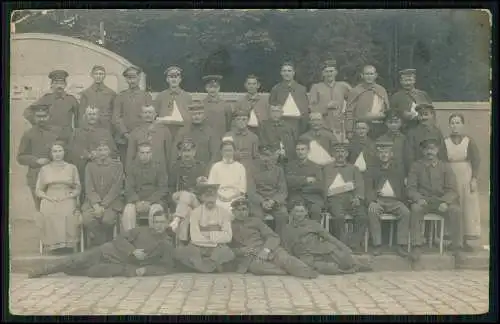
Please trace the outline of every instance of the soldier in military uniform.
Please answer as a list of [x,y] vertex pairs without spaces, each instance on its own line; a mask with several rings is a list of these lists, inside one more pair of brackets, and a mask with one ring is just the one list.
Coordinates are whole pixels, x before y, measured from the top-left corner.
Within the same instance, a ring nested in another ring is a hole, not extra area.
[[[49,107],[50,124],[61,128],[62,136],[67,137],[71,136],[74,127],[79,127],[79,116],[84,113],[79,113],[79,105],[77,99],[73,96],[65,92],[67,84],[66,80],[68,76],[68,72],[61,70],[55,70],[50,72],[48,77],[51,79],[51,86],[52,92],[44,95],[34,104],[39,105],[48,105]],[[24,112],[24,116],[33,126],[34,122],[34,117],[31,109],[28,107]]]
[[403,167],[405,178],[407,175],[409,170],[408,159],[408,147],[406,137],[401,131],[402,125],[402,120],[401,113],[396,110],[392,109],[387,112],[386,117],[385,123],[388,129],[387,133],[378,138],[377,141],[389,141],[393,142],[392,150],[393,154],[393,158],[392,159],[394,164],[400,165]]
[[152,146],[150,142],[143,142],[138,144],[137,157],[128,168],[126,179],[125,193],[126,205],[122,217],[122,227],[125,231],[136,227],[137,215],[148,215],[150,216],[159,210],[163,211],[166,205],[168,190],[168,183],[167,174],[163,166],[154,161],[152,157]]
[[397,253],[404,258],[408,256],[406,247],[408,243],[408,237],[410,230],[410,211],[405,204],[407,200],[404,180],[406,176],[405,171],[402,165],[394,162],[393,157],[393,142],[389,140],[379,139],[376,143],[378,159],[378,163],[369,166],[365,174],[365,202],[368,208],[368,217],[372,242],[374,247],[373,254],[379,255],[382,242],[381,222],[380,217],[382,214],[387,213],[397,217]]
[[309,117],[310,125],[310,130],[299,137],[308,143],[310,148],[309,155],[309,159],[315,163],[323,166],[333,162],[333,158],[329,155],[333,150],[333,146],[338,140],[334,133],[325,127],[323,117],[320,113],[316,112],[317,113],[311,113]]
[[[334,235],[355,250],[360,250],[367,221],[367,217],[364,202],[364,196],[365,194],[363,177],[358,168],[351,164],[347,163],[348,149],[348,142],[340,142],[335,144],[334,153],[335,162],[325,167],[323,171],[324,175],[324,186],[325,203],[329,211],[333,218],[334,230]],[[346,216],[350,216],[353,218],[354,230],[351,237],[347,237],[344,225]]]
[[106,72],[104,66],[95,65],[91,71],[91,76],[95,82],[90,87],[81,92],[80,99],[79,120],[83,120],[83,115],[89,106],[98,108],[100,114],[98,126],[105,128],[112,132],[111,121],[113,106],[113,102],[116,96],[116,92],[105,85],[104,81],[106,77]]
[[230,131],[231,129],[232,110],[230,105],[228,104],[221,98],[219,93],[220,89],[220,82],[223,76],[217,75],[208,75],[203,77],[203,80],[206,84],[205,88],[208,94],[203,101],[207,125],[211,127],[216,137],[220,140],[226,132]]
[[355,120],[363,119],[369,123],[370,131],[369,136],[374,140],[386,132],[385,126],[383,123],[386,111],[390,110],[388,95],[386,89],[375,82],[378,76],[375,66],[369,65],[365,65],[361,74],[362,82],[352,89],[349,94],[347,101],[346,112],[346,133],[349,139],[353,132]]
[[153,151],[153,161],[163,166],[167,173],[169,165],[173,139],[167,126],[159,122],[155,121],[156,113],[154,106],[144,106],[141,113],[142,123],[133,130],[129,135],[126,161],[125,165],[131,165],[136,156],[138,143],[147,141],[151,143]]
[[268,146],[272,147],[275,152],[278,152],[277,157],[280,162],[286,163],[287,160],[291,160],[295,158],[295,143],[298,138],[298,134],[294,128],[293,128],[283,120],[283,106],[270,106],[270,119],[262,122],[258,134],[260,145]]
[[[271,89],[269,97],[269,104],[272,106],[284,106],[284,118],[286,122],[297,134],[301,134],[307,130],[307,117],[309,113],[309,101],[307,95],[307,91],[305,87],[294,80],[295,70],[293,63],[287,61],[282,64],[280,73],[283,80]],[[294,108],[297,110],[288,112],[288,107]]]
[[83,226],[85,227],[90,246],[98,246],[112,240],[114,226],[124,206],[122,193],[124,182],[124,175],[122,163],[112,159],[110,155],[111,152],[108,141],[101,141],[96,150],[96,158],[87,164],[85,172],[85,200],[82,206],[82,214]]
[[307,205],[311,215],[311,218],[319,222],[321,219],[321,213],[324,206],[323,195],[323,177],[321,167],[308,159],[309,151],[309,141],[300,138],[296,145],[297,159],[288,162],[285,168],[285,172],[287,181],[288,193],[288,201],[302,201]]
[[102,141],[106,141],[109,147],[111,157],[115,159],[118,155],[118,151],[111,133],[109,129],[96,126],[99,124],[100,112],[97,107],[88,106],[83,117],[86,122],[82,123],[82,127],[76,128],[70,142],[69,157],[71,161],[77,168],[81,179],[85,179],[85,172],[86,164],[95,158],[95,151],[101,142]]
[[249,207],[247,198],[243,197],[233,201],[231,205],[234,216],[232,223],[233,238],[229,246],[231,247],[236,256],[235,260],[237,272],[242,273],[250,272],[255,275],[283,275],[290,274],[298,277],[307,278],[316,278],[318,274],[297,258],[293,257],[284,249],[280,245],[280,237],[274,232],[260,219],[249,214]]
[[234,105],[234,110],[239,111],[239,109],[249,111],[249,117],[248,126],[251,131],[257,134],[258,129],[262,122],[269,119],[270,111],[268,100],[257,91],[260,89],[260,82],[257,76],[252,74],[247,76],[245,84],[245,88],[248,92]]
[[250,111],[243,108],[239,108],[233,112],[233,129],[224,135],[223,139],[231,138],[236,148],[235,159],[244,165],[248,173],[252,168],[254,161],[258,159],[259,138],[256,134],[249,130],[248,123],[250,116]]
[[27,183],[31,191],[36,210],[40,211],[40,200],[35,194],[36,181],[41,167],[51,162],[49,156],[52,144],[58,140],[68,140],[61,131],[61,128],[49,123],[49,105],[34,104],[29,107],[30,111],[29,113],[32,119],[33,127],[25,132],[21,139],[17,155],[17,162],[21,165],[28,167],[27,178]]
[[376,152],[375,143],[368,135],[370,130],[370,123],[365,120],[356,120],[355,123],[354,134],[351,139],[349,147],[349,155],[347,159],[348,163],[355,165],[361,172],[365,172],[368,166],[372,164],[377,160],[376,156]]
[[426,92],[415,88],[416,78],[416,69],[406,69],[399,71],[400,83],[402,88],[391,96],[390,101],[391,109],[397,111],[402,114],[404,125],[402,131],[406,135],[409,129],[416,127],[418,123],[418,114],[415,109],[416,106],[420,104],[432,104],[432,101],[430,97]]
[[140,76],[142,72],[140,68],[133,66],[126,68],[123,74],[128,84],[129,88],[121,92],[116,96],[113,107],[113,113],[112,120],[115,130],[115,137],[120,153],[121,160],[126,162],[126,156],[128,139],[132,130],[141,124],[141,114],[143,106],[150,106],[152,103],[152,97],[149,93],[139,88]]
[[311,107],[311,112],[319,112],[324,116],[327,128],[335,133],[337,132],[345,136],[344,132],[345,114],[345,104],[349,93],[352,88],[347,82],[341,81],[336,81],[337,72],[337,65],[336,60],[330,59],[323,62],[323,81],[312,85],[309,98]]
[[[153,105],[155,107],[159,121],[166,124],[173,138],[176,136],[181,127],[190,123],[190,114],[188,108],[192,103],[192,98],[190,94],[181,88],[182,76],[182,69],[177,66],[170,66],[165,70],[166,80],[169,88],[159,93],[155,99]],[[179,114],[178,116],[174,110],[177,107]]]
[[249,189],[248,193],[250,202],[251,213],[257,218],[264,219],[266,213],[274,217],[275,223],[275,231],[280,235],[282,229],[287,222],[288,216],[286,205],[287,194],[288,195],[286,178],[282,167],[274,162],[275,152],[273,148],[269,146],[261,145],[259,151],[260,159],[254,165],[254,169],[251,173],[253,178],[249,180]]
[[[208,167],[220,159],[220,146],[221,140],[210,125],[205,121],[206,112],[203,105],[195,103],[188,107],[191,114],[191,123],[183,127],[177,134],[173,148],[176,148],[179,143],[183,142],[185,138],[189,138],[193,140],[196,146],[196,160],[204,163]],[[179,155],[178,151],[171,155],[176,159]]]
[[134,228],[121,234],[112,241],[86,251],[68,256],[54,264],[44,265],[29,272],[29,278],[37,278],[59,272],[71,275],[94,277],[114,277],[161,276],[176,272],[175,255],[172,238],[167,230],[168,225],[165,213],[158,211],[150,218],[150,227],[144,226]]

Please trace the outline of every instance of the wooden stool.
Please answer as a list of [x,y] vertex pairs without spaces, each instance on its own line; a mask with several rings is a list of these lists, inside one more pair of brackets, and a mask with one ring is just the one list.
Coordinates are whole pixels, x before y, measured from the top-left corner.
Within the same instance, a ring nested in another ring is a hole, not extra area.
[[[345,218],[345,232],[348,233],[352,233],[354,230],[354,224],[352,223],[353,217],[350,215],[346,215]],[[366,254],[368,252],[369,232],[369,231],[368,227],[366,227],[364,235],[364,248]]]
[[440,231],[439,238],[440,242],[439,244],[440,254],[442,255],[444,251],[444,230],[445,222],[444,217],[437,214],[429,213],[424,216],[424,225],[426,221],[427,222],[431,222],[429,240],[428,238],[429,247],[432,247],[433,241],[435,239],[437,239],[437,232],[438,224],[440,224]]

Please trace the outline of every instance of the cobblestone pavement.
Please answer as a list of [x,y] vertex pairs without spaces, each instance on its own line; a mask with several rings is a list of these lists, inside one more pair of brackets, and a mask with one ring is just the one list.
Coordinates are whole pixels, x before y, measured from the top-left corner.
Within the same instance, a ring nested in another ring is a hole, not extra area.
[[313,280],[300,279],[284,276],[270,276],[264,277],[234,274],[179,274],[161,277],[98,279],[57,275],[39,279],[28,279],[24,274],[12,274],[10,284],[10,313],[21,315],[107,315],[198,314],[347,314],[476,314],[488,312],[489,300],[489,273],[485,271],[464,271],[379,272],[337,276],[322,276]]

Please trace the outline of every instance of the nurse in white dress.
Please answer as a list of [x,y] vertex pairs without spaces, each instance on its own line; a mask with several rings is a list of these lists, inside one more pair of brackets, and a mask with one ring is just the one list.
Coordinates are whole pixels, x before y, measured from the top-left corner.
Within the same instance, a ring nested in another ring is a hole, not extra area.
[[219,186],[217,204],[231,211],[231,202],[247,193],[247,179],[245,167],[241,163],[234,160],[235,146],[232,138],[223,138],[221,146],[222,156],[222,160],[214,164],[209,172],[208,183],[211,184],[218,184]]

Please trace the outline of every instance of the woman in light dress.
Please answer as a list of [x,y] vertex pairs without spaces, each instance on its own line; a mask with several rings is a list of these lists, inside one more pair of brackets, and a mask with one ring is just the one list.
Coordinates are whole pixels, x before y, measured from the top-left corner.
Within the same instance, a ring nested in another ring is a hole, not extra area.
[[477,179],[480,162],[480,158],[478,148],[472,139],[464,134],[464,124],[465,120],[463,114],[452,114],[449,118],[449,125],[451,130],[451,134],[445,138],[445,143],[448,161],[456,176],[462,212],[462,227],[461,225],[464,246],[464,250],[471,251],[474,249],[466,242],[469,240],[476,240],[480,238],[481,230]]
[[219,186],[217,204],[220,206],[225,208],[230,211],[232,201],[244,195],[247,191],[247,179],[245,167],[241,163],[234,160],[235,146],[234,142],[228,138],[224,138],[221,146],[222,156],[222,160],[214,164],[209,172],[208,183],[211,184],[218,184]]
[[45,249],[55,254],[69,253],[73,251],[78,241],[78,230],[79,222],[77,212],[77,203],[81,190],[79,175],[76,166],[68,163],[64,161],[65,151],[62,142],[55,142],[51,147],[50,156],[52,161],[41,168],[36,185],[36,194],[41,200],[39,225],[41,229],[41,240]]

